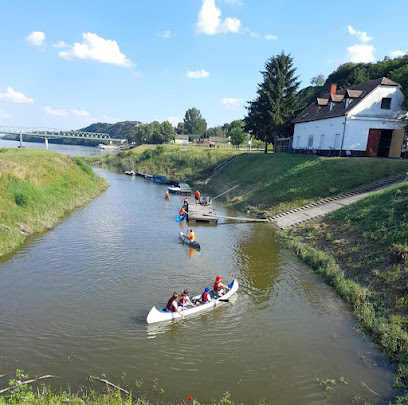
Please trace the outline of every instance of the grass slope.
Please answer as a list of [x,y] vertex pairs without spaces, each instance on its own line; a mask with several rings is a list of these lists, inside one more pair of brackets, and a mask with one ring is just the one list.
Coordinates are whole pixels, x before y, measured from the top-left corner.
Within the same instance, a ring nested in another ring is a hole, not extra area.
[[79,158],[72,158],[54,152],[30,149],[10,149],[0,148],[0,256],[10,252],[23,243],[27,236],[51,228],[68,212],[86,203],[96,196],[107,187],[106,181],[95,174],[90,167]]
[[194,180],[203,179],[210,175],[216,166],[231,156],[237,153],[237,151],[218,148],[211,148],[164,146],[148,146],[144,145],[128,151],[122,151],[116,154],[112,154],[90,158],[87,158],[87,162],[93,165],[109,169],[121,173],[132,170],[136,172],[160,175],[166,175],[175,180]]
[[220,194],[238,183],[239,187],[226,194],[224,198],[227,203],[241,210],[246,209],[256,212],[264,212],[271,215],[289,210],[329,196],[331,188],[336,188],[338,193],[399,173],[405,173],[408,169],[408,162],[382,159],[348,158],[329,158],[304,155],[272,154],[246,154],[238,157],[218,175],[212,178],[208,185],[211,194]]
[[302,258],[323,276],[353,308],[354,313],[366,331],[397,366],[397,386],[404,389],[407,394],[404,398],[400,398],[397,403],[408,403],[408,226],[408,183],[405,182],[370,196],[351,205],[343,208],[316,222],[307,224],[285,233],[288,242]]

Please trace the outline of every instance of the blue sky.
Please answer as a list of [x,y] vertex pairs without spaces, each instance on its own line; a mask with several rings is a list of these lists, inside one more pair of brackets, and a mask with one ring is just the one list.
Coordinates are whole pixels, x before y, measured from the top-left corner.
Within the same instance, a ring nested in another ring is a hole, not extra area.
[[0,5],[2,20],[0,27],[0,125],[77,129],[94,122],[113,122],[125,120],[137,120],[145,123],[168,120],[174,125],[183,119],[186,109],[198,107],[210,127],[244,117],[246,101],[254,99],[266,59],[283,51],[291,54],[303,87],[309,85],[311,77],[321,73],[326,76],[346,61],[375,61],[404,54],[408,49],[407,0],[394,0],[391,7],[375,0],[332,2],[316,0],[312,2],[263,0],[191,0],[75,1],[27,0],[11,1],[1,0]]

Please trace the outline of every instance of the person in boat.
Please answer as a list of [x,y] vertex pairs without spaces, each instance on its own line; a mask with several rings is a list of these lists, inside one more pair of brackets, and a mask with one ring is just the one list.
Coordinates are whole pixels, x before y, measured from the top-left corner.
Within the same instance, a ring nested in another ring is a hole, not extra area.
[[180,297],[179,300],[179,305],[183,306],[184,307],[195,307],[196,305],[192,303],[189,297],[188,291],[186,288],[183,293]]
[[176,312],[179,313],[184,319],[184,314],[179,310],[178,305],[178,300],[180,296],[177,292],[174,292],[172,297],[168,302],[166,307],[166,311],[172,312]]
[[213,287],[214,293],[218,296],[220,296],[226,293],[226,292],[229,288],[228,286],[223,284],[221,281],[223,277],[221,276],[217,276]]
[[198,204],[200,199],[200,193],[198,189],[195,193],[195,200],[196,204]]
[[181,216],[186,214],[186,212],[183,206],[182,206],[179,211],[179,215]]
[[194,242],[195,240],[195,235],[194,231],[190,228],[189,229],[189,233],[188,235],[190,242]]
[[169,199],[169,192],[167,189],[165,193],[165,197],[168,201]]
[[202,294],[200,299],[202,303],[206,303],[212,301],[212,298],[210,294],[210,288],[206,287],[204,292]]

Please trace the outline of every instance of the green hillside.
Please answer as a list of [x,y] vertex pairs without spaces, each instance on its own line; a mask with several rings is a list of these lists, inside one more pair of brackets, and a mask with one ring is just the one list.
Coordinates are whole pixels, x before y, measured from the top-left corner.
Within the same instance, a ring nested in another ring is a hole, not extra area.
[[226,203],[241,210],[250,210],[257,213],[264,213],[272,215],[292,209],[326,197],[331,195],[330,189],[335,193],[340,193],[377,180],[400,173],[408,171],[408,161],[362,158],[357,159],[343,158],[329,158],[306,155],[268,154],[246,154],[238,157],[218,175],[212,178],[208,185],[208,190],[213,195],[219,194],[238,184],[234,190],[226,194],[223,198]]
[[22,244],[28,236],[51,228],[68,212],[85,204],[102,192],[107,186],[106,181],[95,174],[90,167],[79,158],[73,158],[50,151],[30,149],[12,149],[0,148],[0,256],[12,251]]

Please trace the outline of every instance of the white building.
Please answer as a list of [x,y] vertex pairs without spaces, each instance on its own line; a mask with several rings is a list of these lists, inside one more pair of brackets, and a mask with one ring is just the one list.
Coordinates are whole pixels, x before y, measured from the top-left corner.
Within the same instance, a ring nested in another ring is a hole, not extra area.
[[321,98],[317,98],[316,102],[308,106],[294,121],[294,132],[292,146],[295,151],[310,150],[323,155],[374,156],[400,158],[404,140],[404,118],[408,114],[401,109],[404,96],[401,86],[384,77],[338,91],[335,84],[331,86],[330,93]]

